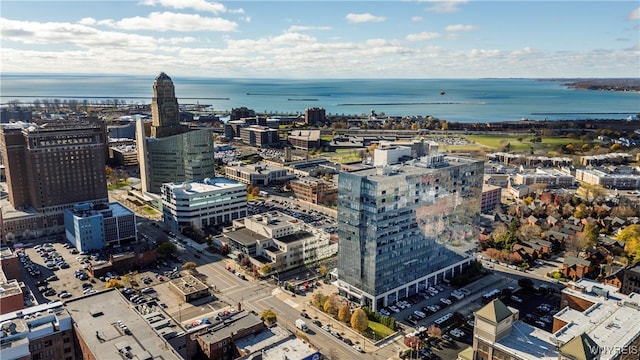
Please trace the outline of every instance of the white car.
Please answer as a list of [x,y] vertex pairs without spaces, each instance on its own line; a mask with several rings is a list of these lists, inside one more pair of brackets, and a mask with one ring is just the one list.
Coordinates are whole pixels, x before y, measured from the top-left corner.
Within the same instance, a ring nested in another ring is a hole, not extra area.
[[401,311],[395,306],[393,305],[388,308],[394,312],[394,313],[398,313]]

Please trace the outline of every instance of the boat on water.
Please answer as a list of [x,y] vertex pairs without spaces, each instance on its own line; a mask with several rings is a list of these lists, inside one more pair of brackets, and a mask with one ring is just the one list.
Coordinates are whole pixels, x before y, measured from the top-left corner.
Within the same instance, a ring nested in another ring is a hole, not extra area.
[[440,95],[444,95],[447,93],[445,91],[441,91],[440,94]]

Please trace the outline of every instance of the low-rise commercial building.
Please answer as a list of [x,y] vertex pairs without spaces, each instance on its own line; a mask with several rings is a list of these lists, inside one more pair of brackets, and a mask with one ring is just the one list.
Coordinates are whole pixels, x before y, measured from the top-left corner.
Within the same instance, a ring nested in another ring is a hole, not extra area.
[[0,318],[0,358],[4,359],[29,360],[51,359],[72,360],[77,359],[76,342],[70,313],[63,306],[61,302],[52,302],[2,314]]
[[210,295],[210,293],[207,285],[192,275],[186,275],[179,278],[174,279],[169,282],[169,286],[170,290],[180,297],[184,302],[188,302],[202,298]]
[[315,204],[326,204],[335,203],[337,200],[337,187],[330,182],[321,179],[308,177],[306,178],[296,179],[289,182],[292,191],[297,199]]
[[315,149],[319,148],[321,143],[320,138],[321,133],[320,130],[294,130],[289,132],[287,140],[294,148],[303,150],[307,151],[311,149]]
[[67,209],[64,213],[65,219],[66,239],[72,243],[79,251],[85,251],[95,249],[101,249],[107,245],[120,245],[122,241],[127,240],[135,239],[137,235],[135,214],[120,203],[115,202],[106,204],[93,204],[87,203],[77,204],[71,209]]
[[208,178],[199,182],[177,183],[165,183],[162,187],[163,218],[166,225],[175,231],[181,231],[186,227],[203,228],[225,224],[247,216],[247,203],[246,184],[224,178]]
[[[115,289],[110,289],[93,294],[73,299],[65,303],[66,311],[73,316],[73,326],[82,355],[82,359],[91,360],[114,359],[133,359],[146,360],[155,359],[178,360],[186,358],[176,348],[185,349],[185,337],[181,339],[182,345],[176,344],[170,345],[168,340],[175,339],[182,331],[160,307],[149,302],[133,306]],[[54,357],[59,360],[65,357]]]
[[562,309],[554,315],[552,333],[534,327],[519,320],[519,312],[496,299],[476,312],[473,339],[473,346],[460,352],[458,356],[458,360],[497,359],[532,360],[536,359],[559,360],[591,360],[636,359],[640,348],[640,294],[624,295],[616,292],[615,287],[598,283],[591,280],[582,279],[576,282],[569,283],[568,287],[562,290],[561,305]]
[[273,270],[284,271],[336,255],[338,248],[337,243],[331,240],[329,234],[311,226],[298,219],[279,212],[275,211],[251,216],[235,223],[237,230],[224,233],[227,242],[232,251],[249,256],[254,264],[259,265],[270,264]]
[[272,164],[258,163],[251,165],[243,165],[225,166],[225,177],[237,181],[253,186],[260,186],[280,182],[285,182],[296,177],[293,175],[288,173],[286,169],[281,167],[277,167]]

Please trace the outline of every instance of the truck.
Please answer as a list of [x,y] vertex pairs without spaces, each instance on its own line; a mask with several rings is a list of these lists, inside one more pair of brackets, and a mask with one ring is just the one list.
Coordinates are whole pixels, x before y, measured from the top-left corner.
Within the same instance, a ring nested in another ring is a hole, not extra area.
[[308,328],[305,322],[301,319],[297,319],[295,322],[295,325],[296,327],[304,332],[308,332]]

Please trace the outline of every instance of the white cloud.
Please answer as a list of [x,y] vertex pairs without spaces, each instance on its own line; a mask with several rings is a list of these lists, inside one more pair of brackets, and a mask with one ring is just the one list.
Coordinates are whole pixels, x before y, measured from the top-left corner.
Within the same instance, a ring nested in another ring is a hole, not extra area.
[[238,24],[235,22],[220,18],[213,18],[203,17],[197,14],[189,14],[166,12],[154,12],[145,17],[140,17],[124,18],[120,20],[103,20],[98,22],[100,24],[120,29],[129,30],[144,30],[167,31],[218,31],[223,32],[236,31]]
[[78,23],[80,24],[89,26],[94,25],[97,23],[96,19],[89,17],[85,18],[82,18]]
[[90,48],[95,47],[117,48],[130,46],[138,46],[149,49],[154,47],[155,41],[153,37],[140,35],[98,30],[94,28],[80,24],[47,22],[49,23],[41,23],[26,21],[17,21],[6,19],[0,19],[3,40],[9,40],[29,44],[40,44],[44,45],[63,44],[68,44],[77,46]]
[[447,13],[456,12],[459,10],[458,6],[468,2],[468,0],[427,0],[433,5],[425,9],[427,11],[431,11],[439,13]]
[[640,20],[640,7],[631,11],[628,15],[628,20]]
[[193,9],[193,10],[209,12],[216,14],[224,13],[228,11],[224,5],[219,3],[211,3],[204,0],[143,0],[142,4],[150,6],[159,6],[177,9],[181,10],[184,9]]
[[317,31],[315,30],[322,31],[327,31],[333,29],[329,26],[304,26],[294,25],[285,30],[285,32],[289,32],[308,31]]
[[446,26],[445,30],[449,32],[467,31],[471,31],[476,29],[476,27],[472,25],[454,24],[456,25],[450,25]]
[[413,16],[412,18],[411,16],[411,21],[414,22],[419,22],[423,20],[423,17],[419,16]]
[[380,16],[376,16],[370,13],[366,13],[358,14],[350,13],[345,16],[346,20],[350,23],[356,23],[377,22],[382,22],[386,19],[385,18]]
[[405,37],[409,41],[423,41],[432,40],[440,37],[442,36],[438,33],[428,32],[422,32],[420,33],[410,34]]

